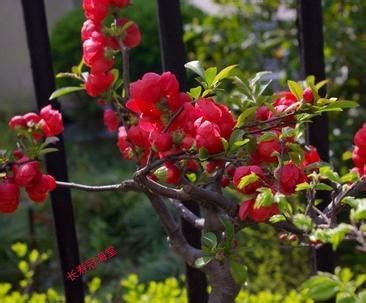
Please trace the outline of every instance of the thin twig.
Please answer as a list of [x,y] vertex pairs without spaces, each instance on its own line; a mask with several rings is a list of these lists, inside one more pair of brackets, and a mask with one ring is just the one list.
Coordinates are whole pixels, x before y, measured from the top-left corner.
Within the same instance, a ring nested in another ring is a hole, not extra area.
[[141,189],[135,181],[131,180],[127,180],[117,184],[98,186],[92,186],[81,184],[57,181],[56,183],[57,187],[62,188],[74,189],[77,190],[89,192],[118,192],[116,191],[122,192],[135,191],[140,193]]

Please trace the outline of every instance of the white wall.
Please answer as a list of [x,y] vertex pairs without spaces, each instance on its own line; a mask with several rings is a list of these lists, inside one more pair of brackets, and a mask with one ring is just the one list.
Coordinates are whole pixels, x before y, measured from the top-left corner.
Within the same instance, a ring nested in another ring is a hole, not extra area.
[[[33,91],[33,86],[26,38],[25,33],[23,16],[20,0],[1,0],[0,3],[0,111],[9,111],[20,110],[24,108],[33,108],[35,105],[35,99]],[[68,11],[72,9],[78,1],[76,0],[44,0],[46,5],[48,23],[50,31],[54,23]]]

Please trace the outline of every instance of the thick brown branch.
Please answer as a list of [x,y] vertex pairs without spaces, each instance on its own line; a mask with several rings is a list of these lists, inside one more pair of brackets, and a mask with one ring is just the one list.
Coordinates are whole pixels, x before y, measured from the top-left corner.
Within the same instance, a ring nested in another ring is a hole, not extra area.
[[193,247],[189,245],[187,241],[183,235],[180,227],[171,214],[167,208],[164,202],[161,197],[153,194],[147,193],[148,196],[155,210],[158,215],[160,220],[163,225],[166,232],[169,238],[169,241],[174,252],[183,258],[188,265],[193,266],[196,259],[202,256],[202,251]]
[[203,229],[205,224],[205,219],[199,217],[189,210],[181,201],[173,199],[171,199],[171,201],[174,205],[178,212],[181,217],[190,223],[190,224],[199,229]]
[[126,180],[118,184],[109,185],[97,186],[92,186],[74,183],[63,182],[57,181],[56,183],[57,187],[64,188],[74,189],[77,190],[89,192],[118,192],[116,191],[122,192],[135,191],[140,193],[141,189],[135,181],[131,180]]

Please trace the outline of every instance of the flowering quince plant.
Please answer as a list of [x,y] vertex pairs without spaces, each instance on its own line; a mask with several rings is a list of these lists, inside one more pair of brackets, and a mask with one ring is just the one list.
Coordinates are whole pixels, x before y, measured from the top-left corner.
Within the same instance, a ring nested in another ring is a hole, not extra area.
[[[248,81],[234,64],[219,71],[214,67],[204,69],[198,60],[187,63],[186,68],[197,75],[198,86],[183,93],[174,74],[167,72],[161,74],[147,73],[131,84],[129,78],[129,50],[140,44],[141,36],[137,23],[119,16],[130,2],[126,0],[84,0],[83,4],[86,20],[81,30],[83,45],[83,61],[69,73],[62,73],[57,77],[70,77],[80,82],[80,86],[61,88],[53,93],[50,100],[83,89],[89,96],[96,97],[99,104],[105,108],[104,120],[107,130],[116,134],[117,145],[123,158],[137,163],[137,169],[132,178],[114,185],[94,186],[57,182],[50,176],[42,174],[39,160],[41,155],[54,150],[48,147],[63,130],[61,114],[47,106],[39,115],[32,113],[12,118],[9,125],[19,137],[19,145],[13,152],[1,153],[0,212],[14,212],[19,202],[19,188],[24,187],[33,202],[45,201],[48,192],[56,186],[92,191],[134,191],[146,193],[168,234],[172,249],[187,263],[200,269],[209,276],[212,288],[210,302],[233,302],[246,278],[245,260],[240,259],[238,250],[246,244],[238,242],[237,235],[242,229],[257,223],[271,224],[280,231],[280,239],[317,247],[329,242],[335,250],[342,240],[356,241],[359,250],[366,251],[366,200],[356,198],[365,183],[366,163],[366,123],[355,135],[353,152],[345,153],[354,161],[356,167],[341,177],[330,165],[322,161],[315,147],[305,144],[306,124],[324,112],[337,111],[357,106],[354,102],[319,96],[319,91],[327,82],[316,83],[313,75],[300,82],[288,81],[288,90],[270,94],[266,93],[271,81],[269,72],[260,72]],[[170,201],[182,217],[203,232],[201,250],[190,246],[182,233],[179,225],[166,206]],[[195,201],[205,210],[203,218],[191,212],[185,205],[185,201]],[[316,194],[320,191],[329,191],[331,199],[326,206]],[[122,76],[115,66],[115,57],[121,54],[123,61]],[[340,223],[336,219],[341,209],[349,212],[349,218]],[[233,91],[223,91],[223,81],[231,81],[234,87]]]

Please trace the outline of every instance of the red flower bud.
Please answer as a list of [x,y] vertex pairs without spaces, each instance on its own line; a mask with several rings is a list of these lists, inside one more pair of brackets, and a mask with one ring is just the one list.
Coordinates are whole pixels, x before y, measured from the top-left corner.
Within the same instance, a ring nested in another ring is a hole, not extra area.
[[219,127],[215,124],[210,122],[211,121],[204,121],[197,129],[196,141],[197,149],[204,148],[208,151],[209,154],[214,154],[222,152],[224,148],[221,140],[221,136],[219,131]]
[[91,37],[94,32],[100,32],[101,28],[101,25],[91,20],[86,20],[83,25],[81,31],[81,37],[83,42]]
[[45,137],[55,136],[61,134],[64,130],[63,122],[61,113],[57,110],[53,110],[50,104],[42,109],[40,113],[40,117],[44,120],[49,130],[49,132],[45,134],[47,136]]
[[131,23],[125,31],[122,42],[126,47],[130,48],[134,48],[138,46],[141,42],[141,33],[137,24],[134,22],[124,18],[120,18],[117,22],[118,26],[122,27],[123,26],[128,22],[132,22]]
[[19,203],[20,192],[19,187],[15,184],[13,180],[9,178],[6,178],[1,181],[0,182],[0,212],[3,213],[11,213],[15,211],[18,207]]
[[14,118],[13,116],[9,122],[9,126],[11,129],[15,129],[17,127],[26,127],[26,121],[23,116],[14,116]]
[[109,5],[109,1],[111,0],[83,0],[83,7],[86,18],[93,20],[95,22],[99,23],[104,20],[104,18],[108,15]]
[[175,165],[171,164],[166,164],[167,171],[166,176],[166,183],[176,185],[179,183],[180,183],[181,176],[181,172],[180,171]]
[[105,126],[107,127],[108,131],[113,132],[117,130],[119,125],[118,113],[110,109],[108,109],[104,111],[104,118],[103,118]]
[[264,141],[259,143],[257,149],[258,151],[258,155],[262,161],[269,163],[272,163],[277,162],[277,157],[273,155],[272,157],[272,155],[275,151],[280,152],[281,150],[281,146],[279,141],[275,139],[271,139],[271,140]]
[[364,124],[363,124],[362,128],[357,131],[354,137],[354,144],[360,148],[364,150],[366,150],[366,123]]
[[150,141],[155,149],[159,152],[165,152],[171,149],[173,144],[172,138],[171,138],[170,134],[166,133],[162,133],[160,134],[152,132],[150,135]]
[[39,181],[42,176],[41,169],[40,165],[38,161],[33,161],[28,163],[20,164],[14,164],[13,167],[13,171],[15,178],[15,182],[20,186],[28,187],[35,183]]
[[290,194],[294,193],[297,185],[306,181],[306,177],[303,171],[292,163],[288,163],[279,169],[276,173],[276,174],[280,181],[281,192],[285,194]]
[[313,103],[314,99],[314,96],[311,88],[306,88],[303,92],[303,98],[306,103],[311,103],[309,104]]
[[89,75],[85,84],[85,87],[88,94],[93,97],[96,97],[100,95],[108,90],[112,84],[114,79],[112,73],[108,72],[109,73],[89,74]]
[[[255,193],[258,188],[261,187],[262,183],[260,179],[263,178],[264,176],[263,170],[258,166],[241,166],[237,168],[236,168],[233,180],[234,187],[239,191],[245,194],[251,194]],[[259,180],[256,181],[247,185],[241,189],[239,189],[239,185],[242,178],[248,175],[252,174],[252,173],[256,174],[259,178]]]
[[55,180],[52,176],[48,175],[42,175],[42,176],[39,181],[35,184],[31,186],[26,188],[26,190],[30,198],[31,199],[35,202],[43,202],[47,197],[48,192],[52,191],[56,188],[56,184]]

